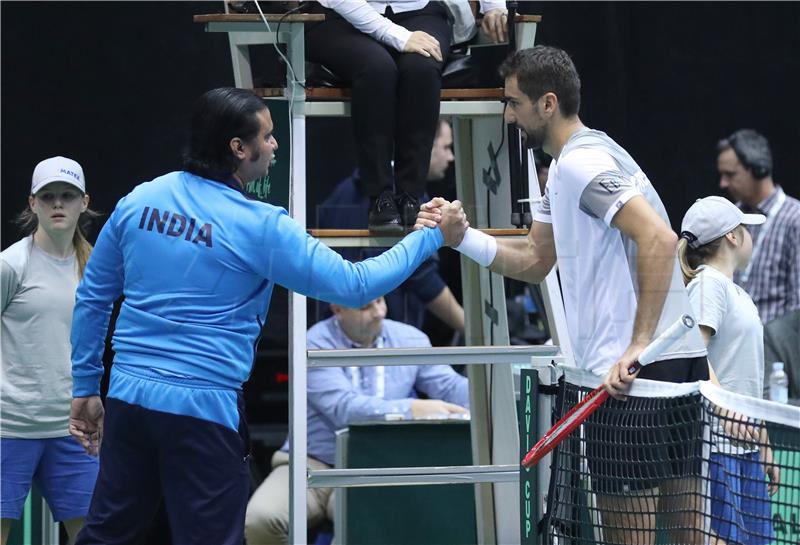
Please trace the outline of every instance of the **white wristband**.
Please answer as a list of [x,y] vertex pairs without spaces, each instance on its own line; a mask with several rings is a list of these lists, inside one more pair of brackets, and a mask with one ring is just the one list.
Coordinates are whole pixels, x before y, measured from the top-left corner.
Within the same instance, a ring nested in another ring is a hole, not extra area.
[[494,261],[497,251],[497,243],[495,238],[471,227],[466,230],[461,243],[453,248],[476,262],[483,267],[488,267]]

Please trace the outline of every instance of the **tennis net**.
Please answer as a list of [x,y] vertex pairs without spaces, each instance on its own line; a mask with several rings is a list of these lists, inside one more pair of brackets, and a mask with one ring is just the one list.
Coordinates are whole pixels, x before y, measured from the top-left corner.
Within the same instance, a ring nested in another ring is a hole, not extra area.
[[[635,381],[626,401],[610,399],[553,451],[545,520],[548,544],[695,544],[800,545],[800,409],[735,394],[706,383],[671,384],[640,379]],[[554,423],[602,381],[600,377],[565,365],[553,413]]]

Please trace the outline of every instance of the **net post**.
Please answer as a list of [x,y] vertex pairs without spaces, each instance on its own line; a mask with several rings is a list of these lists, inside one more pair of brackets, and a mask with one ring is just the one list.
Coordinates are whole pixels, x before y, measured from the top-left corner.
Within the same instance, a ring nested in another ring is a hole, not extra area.
[[[554,361],[547,363],[534,362],[530,368],[521,369],[519,406],[520,452],[519,456],[521,460],[544,432],[551,426],[553,396],[543,391],[550,390],[558,383],[559,372]],[[527,469],[520,467],[520,535],[522,544],[542,544],[546,542],[547,530],[539,525],[545,516],[547,495],[549,485],[551,456],[547,455],[535,468]]]
[[[551,475],[552,454],[547,454],[537,466],[538,491],[537,514],[537,523],[545,518],[548,498],[547,497]],[[538,432],[539,436],[549,429],[553,422],[554,395],[539,395],[538,400]],[[554,361],[549,365],[541,365],[536,367],[540,386],[557,387],[561,374]],[[544,544],[547,531],[546,527],[541,529],[543,542]]]
[[[520,372],[520,379],[518,415],[519,434],[520,442],[519,459],[521,460],[536,441],[539,433],[538,418],[539,414],[538,403],[539,396],[538,391],[539,378],[537,373],[534,369],[524,368]],[[520,492],[520,543],[524,545],[530,545],[542,543],[537,539],[536,531],[538,519],[539,503],[537,470],[520,467],[520,476],[519,480]]]
[[713,404],[699,393],[698,395],[703,408],[702,412],[703,438],[702,455],[701,476],[703,504],[703,535],[706,543],[710,543],[709,539],[712,534],[711,525],[711,488],[710,469],[709,465],[711,456],[712,446],[711,432],[713,416],[709,406]]

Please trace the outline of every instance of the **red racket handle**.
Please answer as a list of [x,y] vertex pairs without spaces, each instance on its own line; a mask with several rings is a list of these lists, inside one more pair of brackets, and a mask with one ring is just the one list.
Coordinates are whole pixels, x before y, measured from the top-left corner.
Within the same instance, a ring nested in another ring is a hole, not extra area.
[[[529,468],[535,465],[546,455],[551,451],[567,436],[585,421],[587,417],[591,414],[601,405],[602,405],[609,396],[603,385],[594,390],[580,403],[574,406],[559,422],[568,421],[572,414],[580,410],[584,410],[582,418],[577,418],[565,427],[559,427],[558,424],[549,430],[529,451],[521,463],[523,467]],[[550,439],[557,435],[560,439],[554,440]]]
[[[593,413],[610,395],[601,385],[575,406],[535,444],[522,461],[522,466],[526,468],[532,467]],[[684,314],[665,331],[649,344],[641,353],[635,362],[628,367],[629,374],[634,374],[644,365],[651,363],[679,338],[694,327],[695,321],[690,315]],[[580,410],[580,414],[573,417]]]
[[[551,451],[558,445],[560,441],[550,441],[551,437],[557,432],[559,436],[563,437],[568,435],[576,428],[585,421],[586,418],[605,402],[609,395],[604,386],[600,386],[588,395],[583,402],[572,408],[561,420],[567,420],[574,412],[587,405],[592,405],[586,411],[583,418],[577,419],[565,428],[561,428],[556,426],[547,433],[535,444],[522,461],[522,466],[526,468],[532,467],[543,457]],[[643,367],[637,360],[628,369],[629,374],[633,374]]]

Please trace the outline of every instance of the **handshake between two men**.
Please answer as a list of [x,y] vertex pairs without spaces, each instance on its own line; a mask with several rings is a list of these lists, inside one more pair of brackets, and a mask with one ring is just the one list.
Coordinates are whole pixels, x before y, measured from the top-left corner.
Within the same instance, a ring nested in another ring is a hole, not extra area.
[[439,227],[443,234],[446,246],[455,247],[462,243],[465,233],[469,226],[461,201],[457,200],[450,202],[440,197],[436,197],[428,202],[421,205],[414,227],[415,231],[427,227],[434,228]]
[[[526,240],[500,241],[476,229],[471,229],[460,201],[448,202],[445,198],[437,197],[421,205],[414,228],[418,230],[425,227],[440,228],[446,244],[474,261],[483,267],[490,267],[496,273],[530,283],[541,282],[555,262],[555,251],[552,241],[552,232],[548,223],[546,227],[547,233],[542,233],[542,228],[532,229]],[[499,263],[494,263],[499,251],[501,259]]]

